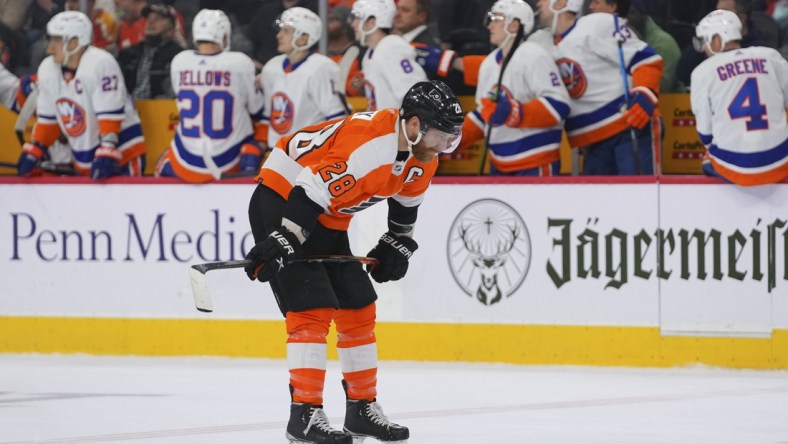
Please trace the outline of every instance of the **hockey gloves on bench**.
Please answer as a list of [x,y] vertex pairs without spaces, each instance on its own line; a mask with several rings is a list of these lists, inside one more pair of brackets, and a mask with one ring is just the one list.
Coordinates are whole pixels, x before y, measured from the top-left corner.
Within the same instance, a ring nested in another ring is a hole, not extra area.
[[481,111],[482,117],[487,123],[493,126],[499,126],[504,124],[510,127],[519,127],[522,121],[523,115],[523,108],[521,103],[514,99],[506,88],[501,88],[498,94],[491,90],[488,98],[481,98],[482,107]]
[[637,86],[631,90],[629,99],[628,108],[624,115],[628,125],[637,129],[641,129],[647,125],[653,114],[657,104],[657,96],[649,89],[642,86]]
[[40,173],[39,167],[43,158],[45,158],[47,154],[47,147],[40,143],[35,141],[31,143],[26,143],[23,145],[22,152],[17,163],[17,170],[19,176],[27,177],[36,175]]
[[253,174],[258,172],[260,167],[260,162],[261,162],[264,149],[259,146],[257,142],[253,143],[244,143],[241,147],[241,151],[239,165],[240,173],[245,174]]
[[296,235],[282,227],[274,231],[265,239],[254,246],[247,255],[246,259],[253,262],[245,267],[245,271],[249,279],[253,280],[257,279],[263,282],[269,281],[273,276],[283,270],[287,265],[289,261],[300,258],[302,254],[302,246]]
[[122,154],[117,148],[110,146],[101,146],[96,150],[94,159],[91,165],[91,170],[90,174],[93,179],[98,179],[111,177],[121,175],[121,167],[120,163],[122,159]]
[[408,268],[409,260],[418,247],[416,241],[409,237],[403,236],[396,236],[393,232],[389,231],[380,238],[378,243],[366,256],[377,259],[379,262],[376,267],[367,266],[367,270],[375,281],[381,283],[394,280],[398,280],[405,276]]

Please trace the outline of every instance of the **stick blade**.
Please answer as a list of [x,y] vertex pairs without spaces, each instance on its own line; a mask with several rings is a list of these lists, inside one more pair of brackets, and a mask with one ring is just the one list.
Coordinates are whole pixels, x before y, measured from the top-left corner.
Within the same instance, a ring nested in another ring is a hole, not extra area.
[[213,311],[212,301],[208,292],[207,278],[206,274],[197,268],[193,267],[190,270],[190,279],[196,308],[200,311],[209,313]]

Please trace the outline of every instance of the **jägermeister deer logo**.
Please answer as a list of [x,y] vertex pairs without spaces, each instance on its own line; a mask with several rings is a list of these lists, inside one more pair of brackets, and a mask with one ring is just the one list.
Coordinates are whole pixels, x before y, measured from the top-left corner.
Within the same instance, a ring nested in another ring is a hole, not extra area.
[[447,245],[448,260],[452,274],[456,282],[465,293],[485,305],[491,305],[499,303],[512,295],[523,283],[529,268],[531,256],[531,244],[527,228],[522,218],[511,206],[499,200],[493,199],[481,199],[470,204],[463,209],[454,220],[449,233]]

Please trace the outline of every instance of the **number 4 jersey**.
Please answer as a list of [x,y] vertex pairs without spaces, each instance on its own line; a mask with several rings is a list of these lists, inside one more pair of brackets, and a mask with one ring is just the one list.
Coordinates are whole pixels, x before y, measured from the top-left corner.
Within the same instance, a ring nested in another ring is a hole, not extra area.
[[178,54],[171,63],[171,79],[176,96],[180,119],[174,138],[165,157],[178,177],[189,182],[206,182],[214,179],[218,173],[223,173],[237,168],[242,144],[253,142],[253,122],[261,121],[263,113],[263,95],[256,86],[254,62],[241,52],[227,51],[211,54],[200,54],[193,50],[186,50]]
[[390,197],[404,207],[413,208],[420,204],[438,165],[437,157],[428,163],[420,163],[408,152],[398,152],[398,139],[401,135],[399,113],[394,109],[384,109],[376,112],[357,113],[349,117],[306,127],[279,141],[262,167],[257,179],[286,199],[295,185],[302,187],[309,199],[318,204],[325,210],[317,219],[323,226],[337,230],[347,230],[352,216],[358,212]]
[[775,50],[762,47],[750,47],[723,52],[708,58],[693,71],[691,77],[691,102],[696,121],[696,127],[702,142],[708,147],[708,154],[716,171],[730,181],[742,185],[756,185],[776,182],[788,176],[788,126],[786,122],[786,107],[788,103],[788,62]]

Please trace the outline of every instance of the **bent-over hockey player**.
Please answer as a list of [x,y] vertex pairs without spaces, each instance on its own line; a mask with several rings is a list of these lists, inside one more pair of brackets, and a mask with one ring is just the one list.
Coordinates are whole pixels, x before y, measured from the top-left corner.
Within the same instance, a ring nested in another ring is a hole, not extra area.
[[156,176],[174,176],[191,183],[205,183],[221,178],[222,174],[237,172],[253,174],[259,167],[264,148],[263,97],[255,83],[255,69],[253,61],[243,53],[230,50],[231,23],[223,11],[203,9],[194,17],[192,35],[196,50],[185,50],[178,54],[171,63],[171,76],[180,118],[173,140],[158,162],[156,169]]
[[[460,139],[463,113],[455,94],[439,80],[416,83],[406,94],[400,108],[358,113],[346,118],[304,128],[279,141],[262,167],[249,207],[249,217],[256,244],[246,256],[254,264],[246,268],[249,278],[269,281],[285,320],[287,335],[287,353],[292,401],[287,436],[292,442],[321,443],[352,443],[352,437],[371,437],[388,442],[406,440],[410,434],[407,428],[387,421],[377,401],[377,351],[374,327],[376,317],[375,290],[360,263],[334,263],[290,262],[304,256],[332,254],[351,255],[347,229],[354,214],[378,202],[388,201],[388,230],[368,254],[380,263],[370,271],[371,277],[380,283],[400,279],[407,273],[409,260],[418,246],[412,236],[419,206],[437,168],[437,154],[455,149]],[[336,326],[338,337],[337,347],[343,374],[343,384],[347,396],[344,432],[331,429],[322,407],[326,362],[326,337],[332,320]]]
[[691,104],[696,121],[696,128],[702,142],[708,148],[703,166],[704,173],[719,176],[733,183],[746,186],[779,182],[788,176],[788,127],[785,116],[788,105],[788,63],[776,50],[765,47],[741,47],[741,21],[735,13],[725,10],[717,10],[708,14],[696,27],[695,47],[709,57],[692,72]]
[[65,11],[55,15],[47,24],[49,56],[42,61],[37,72],[38,81],[37,118],[30,143],[25,143],[18,164],[18,175],[23,176],[39,175],[41,161],[48,157],[48,148],[57,141],[62,131],[71,146],[76,173],[97,179],[115,176],[141,176],[145,166],[145,147],[138,114],[127,93],[122,73],[114,57],[105,50],[90,46],[92,24],[86,15],[77,11]]

